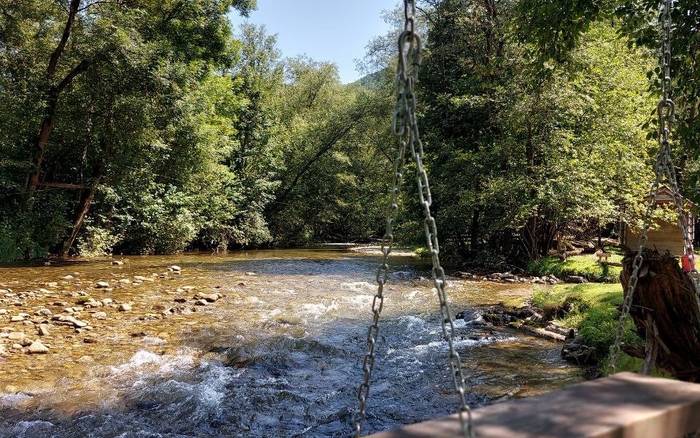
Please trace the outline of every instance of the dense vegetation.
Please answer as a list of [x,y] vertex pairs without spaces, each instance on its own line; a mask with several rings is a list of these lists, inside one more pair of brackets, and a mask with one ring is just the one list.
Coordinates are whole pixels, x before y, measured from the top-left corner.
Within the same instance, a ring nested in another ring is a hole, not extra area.
[[[245,26],[233,33],[226,14],[247,14],[255,5],[253,0],[59,0],[0,1],[0,259],[16,259],[54,254],[167,253],[190,249],[219,249],[273,245],[303,245],[318,241],[365,240],[381,235],[394,139],[390,136],[395,35],[381,36],[370,44],[367,65],[372,74],[354,84],[341,84],[334,65],[303,58],[281,59],[275,39],[260,28]],[[435,211],[447,250],[468,259],[525,261],[545,256],[555,240],[565,236],[587,237],[615,231],[617,223],[637,221],[655,150],[652,121],[656,98],[657,22],[655,1],[594,0],[564,3],[541,0],[425,0],[420,4],[426,42],[418,93],[425,146],[435,195]],[[688,188],[700,175],[692,146],[698,144],[697,86],[698,7],[690,1],[679,1],[676,15],[675,59],[680,120],[681,176]],[[398,236],[406,242],[419,242],[422,228],[415,207],[412,178],[407,178],[402,203],[405,207]]]

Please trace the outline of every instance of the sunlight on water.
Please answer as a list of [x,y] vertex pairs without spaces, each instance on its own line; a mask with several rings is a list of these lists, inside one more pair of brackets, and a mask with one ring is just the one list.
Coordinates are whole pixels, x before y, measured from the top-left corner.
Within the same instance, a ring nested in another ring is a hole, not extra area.
[[[26,301],[32,311],[45,307],[61,312],[54,302],[72,305],[81,296],[132,303],[132,312],[107,311],[106,319],[94,319],[86,309],[75,314],[91,323],[92,330],[79,332],[59,325],[44,339],[51,349],[48,355],[14,354],[0,362],[0,437],[150,436],[346,437],[351,422],[374,289],[376,257],[335,251],[258,251],[218,256],[188,254],[176,257],[131,257],[124,266],[114,267],[104,260],[49,267],[0,268],[0,286],[19,292],[45,290]],[[442,339],[435,297],[427,268],[411,257],[401,257],[388,285],[366,431],[377,431],[450,413],[456,408],[446,359],[447,343]],[[497,399],[535,395],[580,380],[579,371],[560,361],[556,344],[485,325],[477,310],[455,322],[456,346],[461,353],[471,389],[470,402],[477,405]],[[499,285],[453,282],[449,290],[455,313],[480,304],[498,302],[500,296],[522,295],[526,292]],[[219,293],[225,297],[206,306],[191,306],[192,297],[197,293]],[[175,263],[183,268],[182,276],[165,275],[166,268]],[[114,287],[108,291],[93,288],[96,281],[107,280]],[[159,316],[173,307],[176,311],[165,317]],[[133,283],[136,276],[152,280]],[[9,328],[27,330],[27,326],[15,325]],[[70,274],[75,280],[60,280]]]

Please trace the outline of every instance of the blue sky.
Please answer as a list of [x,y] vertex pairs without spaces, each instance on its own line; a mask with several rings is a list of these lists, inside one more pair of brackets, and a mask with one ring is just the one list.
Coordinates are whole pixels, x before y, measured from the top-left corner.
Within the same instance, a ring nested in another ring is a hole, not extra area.
[[[334,62],[338,67],[341,79],[345,83],[354,81],[363,75],[356,70],[355,60],[364,58],[366,44],[375,36],[385,34],[390,26],[383,21],[382,10],[393,9],[398,0],[258,0],[257,10],[252,12],[248,21],[254,24],[264,24],[269,34],[278,34],[278,46],[284,57],[306,55],[315,60]],[[230,18],[236,28],[245,20],[236,13],[231,13]]]

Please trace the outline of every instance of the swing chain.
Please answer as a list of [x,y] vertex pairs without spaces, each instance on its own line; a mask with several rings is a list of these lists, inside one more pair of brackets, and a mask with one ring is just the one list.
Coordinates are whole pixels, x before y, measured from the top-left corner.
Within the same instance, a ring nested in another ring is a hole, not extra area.
[[[359,409],[354,421],[354,427],[355,437],[360,437],[363,422],[366,418],[366,410],[370,387],[372,374],[376,358],[375,348],[379,332],[379,322],[384,302],[384,288],[388,279],[389,271],[389,259],[394,243],[393,226],[397,217],[400,189],[403,177],[403,172],[407,143],[401,138],[396,156],[393,163],[393,182],[389,193],[390,201],[386,215],[385,232],[381,243],[382,260],[376,275],[377,290],[372,300],[372,310],[373,318],[367,334],[367,350],[363,362],[363,380],[358,389],[357,396],[359,404]],[[399,64],[397,75],[398,98],[393,118],[392,132],[399,137],[406,129],[406,121],[402,111],[402,100],[404,96],[404,90],[402,89],[403,79],[406,75],[403,64]],[[405,13],[406,23],[403,35],[408,32],[413,35],[414,19],[414,11],[405,6]],[[403,51],[403,39],[399,40],[399,49]]]
[[430,210],[432,200],[427,173],[423,163],[424,150],[419,133],[416,111],[415,85],[421,60],[421,41],[415,30],[415,21],[416,9],[415,0],[404,0],[405,27],[398,40],[399,58],[396,77],[397,87],[397,101],[393,119],[393,132],[399,139],[399,148],[394,164],[394,174],[393,185],[390,192],[391,201],[387,215],[386,230],[382,244],[382,261],[376,277],[378,287],[372,303],[373,321],[368,330],[367,349],[363,364],[363,381],[358,390],[359,411],[354,421],[355,436],[359,437],[361,433],[362,423],[366,417],[366,406],[369,393],[371,377],[375,361],[375,349],[379,328],[379,320],[384,300],[384,287],[388,278],[389,260],[394,238],[392,230],[398,208],[398,199],[406,151],[409,147],[417,169],[417,181],[420,203],[423,208],[426,240],[432,259],[432,276],[439,300],[442,332],[449,346],[449,363],[455,389],[459,397],[460,406],[459,417],[462,432],[465,438],[474,438],[471,413],[466,400],[465,381],[461,366],[460,357],[455,348],[454,339],[455,335],[454,320],[450,310],[447,297],[445,272],[440,263],[439,254],[439,244],[436,222]]
[[656,196],[664,176],[667,181],[673,194],[674,203],[678,216],[678,223],[683,236],[684,248],[684,256],[693,258],[694,250],[687,219],[684,213],[683,199],[681,195],[672,158],[670,143],[670,133],[675,114],[675,105],[671,97],[672,88],[671,75],[671,63],[672,57],[671,46],[672,16],[673,0],[664,0],[662,13],[663,35],[661,80],[662,90],[662,97],[658,105],[659,141],[659,148],[655,168],[655,180],[651,187],[648,205],[644,216],[643,229],[639,247],[632,264],[632,271],[628,284],[615,334],[615,340],[610,349],[608,364],[608,373],[614,373],[618,356],[621,350],[622,338],[624,334],[624,323],[630,312],[641,269],[644,260],[643,252],[648,242],[648,234],[652,224],[652,217],[656,208]]
[[367,352],[363,361],[363,381],[358,390],[359,411],[354,421],[355,436],[360,438],[362,423],[366,417],[366,405],[370,387],[371,376],[375,361],[375,350],[379,329],[379,321],[384,302],[384,289],[389,273],[389,257],[394,243],[393,226],[397,216],[398,206],[398,199],[402,179],[406,148],[406,144],[402,141],[399,145],[398,151],[393,163],[393,183],[390,192],[390,201],[386,217],[385,233],[381,243],[382,261],[376,275],[377,291],[373,298],[372,305],[373,318],[367,334]]

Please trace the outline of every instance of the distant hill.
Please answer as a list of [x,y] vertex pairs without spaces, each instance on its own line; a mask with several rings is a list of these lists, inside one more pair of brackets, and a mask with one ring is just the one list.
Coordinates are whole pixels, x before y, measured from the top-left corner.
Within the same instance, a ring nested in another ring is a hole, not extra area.
[[364,87],[369,88],[380,88],[384,84],[387,79],[387,69],[384,69],[368,74],[353,82],[348,85],[355,85]]

